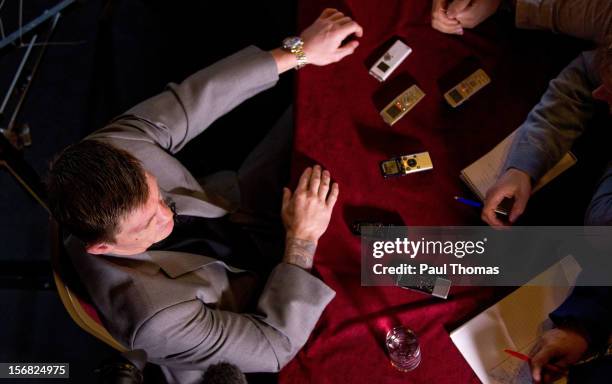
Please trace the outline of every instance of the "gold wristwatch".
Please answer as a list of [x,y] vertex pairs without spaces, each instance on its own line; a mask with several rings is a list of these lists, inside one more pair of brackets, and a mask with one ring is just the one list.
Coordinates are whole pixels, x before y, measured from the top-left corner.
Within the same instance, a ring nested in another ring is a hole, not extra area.
[[297,59],[297,66],[294,68],[297,70],[308,64],[307,58],[303,49],[304,41],[299,37],[288,37],[283,40],[282,45],[282,49],[295,55]]

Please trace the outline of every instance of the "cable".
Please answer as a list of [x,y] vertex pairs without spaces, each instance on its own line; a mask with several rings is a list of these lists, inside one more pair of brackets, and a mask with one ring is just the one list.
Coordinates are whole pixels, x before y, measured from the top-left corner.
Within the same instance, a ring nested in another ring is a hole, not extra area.
[[[19,43],[14,45],[18,48],[26,48],[31,44],[24,44],[23,39],[23,0],[19,0],[19,7],[18,20],[19,24],[18,28],[19,34]],[[52,42],[36,43],[31,46],[45,46],[54,45],[58,46],[63,45],[80,45],[88,42],[84,40],[80,40],[78,41]],[[0,39],[6,38],[3,21],[0,15]],[[0,0],[0,12],[5,4],[7,0]]]
[[23,46],[22,36],[23,32],[22,20],[23,14],[23,0],[19,0],[19,25],[20,37],[19,35],[20,42],[20,46]]
[[[5,38],[5,34],[4,29],[2,18],[0,16],[0,35],[3,40]],[[0,3],[0,10],[2,9],[6,1],[7,0],[2,0]]]

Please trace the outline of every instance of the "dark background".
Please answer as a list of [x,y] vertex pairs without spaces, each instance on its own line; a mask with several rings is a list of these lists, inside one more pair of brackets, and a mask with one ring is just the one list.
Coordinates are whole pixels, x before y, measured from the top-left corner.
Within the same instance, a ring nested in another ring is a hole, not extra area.
[[[51,41],[57,44],[48,47],[18,120],[31,126],[33,145],[24,151],[24,159],[42,176],[54,154],[104,125],[107,121],[140,101],[156,94],[170,81],[180,81],[193,72],[250,44],[266,49],[277,48],[284,37],[296,34],[295,1],[280,0],[254,1],[87,0],[77,2],[64,11]],[[94,382],[93,370],[103,359],[115,355],[114,351],[79,329],[68,316],[54,290],[49,265],[49,233],[47,213],[4,169],[0,169],[0,356],[0,362],[70,362],[71,382]],[[220,169],[236,169],[248,152],[265,134],[292,100],[292,74],[286,74],[276,87],[248,101],[218,121],[179,155],[197,175]],[[4,96],[25,50],[17,44],[0,50],[0,102]],[[18,28],[19,0],[7,0],[0,12],[6,36]],[[61,0],[23,0],[23,23],[29,21]],[[5,126],[8,116],[1,116],[0,127]],[[31,35],[24,35],[23,41],[28,42]]]

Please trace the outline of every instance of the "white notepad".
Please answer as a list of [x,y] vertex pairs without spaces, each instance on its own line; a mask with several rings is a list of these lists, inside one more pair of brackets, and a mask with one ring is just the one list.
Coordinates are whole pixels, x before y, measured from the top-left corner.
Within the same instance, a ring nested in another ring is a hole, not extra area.
[[572,256],[567,256],[537,276],[525,285],[450,333],[450,337],[480,380],[485,384],[524,384],[532,382],[528,364],[505,353],[503,349],[511,349],[528,355],[541,334],[553,326],[547,315],[560,305],[570,293],[581,270],[580,266]]
[[[517,129],[489,152],[473,163],[461,171],[460,177],[479,198],[484,201],[487,192],[495,183],[503,171],[506,159],[517,132]],[[569,151],[562,159],[539,180],[534,187],[532,193],[534,193],[576,163],[576,157]]]

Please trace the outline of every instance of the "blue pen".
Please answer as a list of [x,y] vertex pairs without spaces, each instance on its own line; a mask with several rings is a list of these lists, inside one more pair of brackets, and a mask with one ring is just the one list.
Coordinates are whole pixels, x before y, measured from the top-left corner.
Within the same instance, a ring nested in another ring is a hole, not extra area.
[[464,198],[456,196],[454,196],[454,199],[459,202],[467,205],[479,208],[483,207],[483,204],[480,202]]

